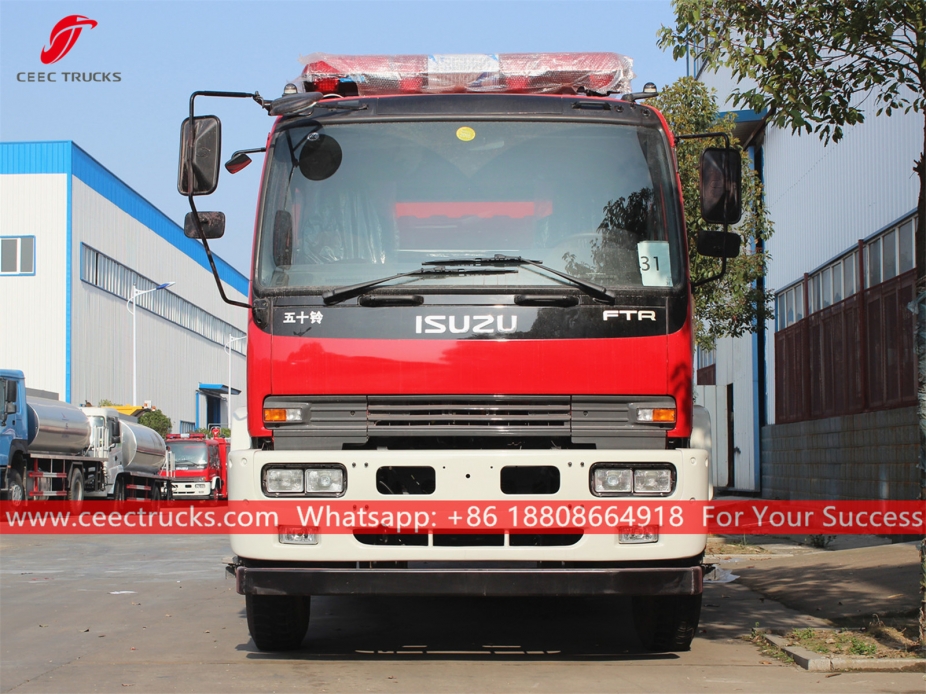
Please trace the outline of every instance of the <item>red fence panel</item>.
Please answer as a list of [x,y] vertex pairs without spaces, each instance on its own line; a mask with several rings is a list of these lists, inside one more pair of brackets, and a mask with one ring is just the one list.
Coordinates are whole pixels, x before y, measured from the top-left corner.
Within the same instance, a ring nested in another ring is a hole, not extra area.
[[915,271],[910,271],[814,313],[775,334],[776,421],[781,424],[912,405],[916,403],[916,378],[913,339],[915,317],[908,307],[915,293]]

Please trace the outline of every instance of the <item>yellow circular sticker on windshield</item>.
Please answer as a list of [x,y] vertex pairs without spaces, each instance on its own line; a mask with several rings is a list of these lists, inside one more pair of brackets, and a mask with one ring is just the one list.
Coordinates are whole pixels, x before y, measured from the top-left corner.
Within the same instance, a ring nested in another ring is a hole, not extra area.
[[475,131],[471,128],[467,126],[463,126],[456,131],[456,135],[459,140],[466,142],[472,141],[476,135]]

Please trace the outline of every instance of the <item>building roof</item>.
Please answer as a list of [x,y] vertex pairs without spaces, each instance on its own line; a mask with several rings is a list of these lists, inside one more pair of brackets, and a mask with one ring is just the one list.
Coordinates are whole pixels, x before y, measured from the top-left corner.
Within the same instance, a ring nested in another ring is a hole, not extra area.
[[[185,236],[180,226],[93,158],[72,141],[45,141],[41,142],[0,142],[0,174],[39,174],[60,173],[73,175],[133,218],[150,229],[211,273],[207,257],[201,243]],[[247,278],[218,256],[213,254],[220,278],[227,284],[245,296],[249,295],[249,282]]]

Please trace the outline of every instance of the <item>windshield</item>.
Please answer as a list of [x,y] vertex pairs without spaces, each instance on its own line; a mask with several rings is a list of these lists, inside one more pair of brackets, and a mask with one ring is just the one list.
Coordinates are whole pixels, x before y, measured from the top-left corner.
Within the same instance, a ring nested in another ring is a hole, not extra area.
[[199,442],[171,442],[170,449],[174,455],[176,469],[185,470],[198,470],[205,469],[207,465],[207,447],[205,443]]
[[[275,133],[262,208],[256,279],[265,289],[339,287],[413,270],[430,260],[492,256],[498,253],[522,256],[580,278],[613,287],[673,286],[684,278],[674,184],[667,147],[660,130],[615,124],[516,121],[461,121],[329,124],[306,121]],[[512,273],[407,277],[389,285],[413,284],[415,292],[433,286],[483,288],[571,285],[534,266],[524,265]]]

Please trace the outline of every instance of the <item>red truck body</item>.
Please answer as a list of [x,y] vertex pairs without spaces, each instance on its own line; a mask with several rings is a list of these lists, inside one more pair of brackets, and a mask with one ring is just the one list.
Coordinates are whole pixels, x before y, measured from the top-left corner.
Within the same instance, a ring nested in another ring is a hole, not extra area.
[[[194,499],[227,499],[227,461],[229,444],[226,438],[215,435],[209,437],[203,433],[191,433],[189,434],[168,434],[165,439],[168,447],[172,468],[172,494],[175,498]],[[161,472],[162,476],[168,476],[168,469]]]
[[[445,502],[454,514],[414,532],[394,526],[279,527],[277,534],[231,533],[232,565],[256,645],[263,650],[296,649],[307,631],[310,595],[629,595],[641,644],[652,650],[687,650],[698,624],[705,535],[682,534],[657,526],[552,528],[552,532],[519,525],[508,505],[521,501],[546,518],[574,518],[573,511],[613,513],[633,502],[675,503],[710,499],[709,420],[693,411],[693,300],[675,139],[662,115],[630,90],[630,61],[615,54],[576,54],[457,56],[308,56],[304,72],[272,103],[246,93],[198,92],[194,95],[254,98],[276,117],[265,150],[238,151],[225,166],[233,173],[248,163],[246,152],[266,151],[255,234],[249,314],[247,417],[233,423],[228,499],[345,505],[396,501],[411,512],[417,501]],[[208,194],[217,186],[220,123],[211,115],[183,126],[179,191],[187,195]],[[719,203],[725,214],[703,214],[709,223],[737,222],[739,160],[728,149],[702,180],[702,210]],[[193,210],[184,229],[202,240],[221,236],[225,217]],[[702,254],[726,258],[739,252],[739,236],[709,231]],[[489,505],[476,532],[457,525],[476,505]]]

